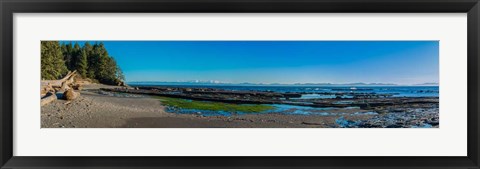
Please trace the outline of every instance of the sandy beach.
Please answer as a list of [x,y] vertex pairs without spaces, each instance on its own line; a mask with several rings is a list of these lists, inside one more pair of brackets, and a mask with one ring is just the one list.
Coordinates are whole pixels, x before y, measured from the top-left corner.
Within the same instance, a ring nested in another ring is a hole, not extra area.
[[[403,112],[379,114],[371,111],[358,108],[340,109],[329,109],[324,111],[329,115],[297,115],[273,113],[236,114],[229,116],[223,116],[219,115],[211,116],[207,116],[199,112],[186,114],[169,112],[160,99],[152,96],[146,95],[126,93],[119,93],[100,90],[100,88],[121,88],[117,86],[110,86],[99,84],[90,84],[85,86],[83,90],[79,91],[81,94],[78,98],[72,101],[68,101],[60,99],[42,107],[41,119],[42,121],[42,128],[323,128],[356,127],[366,128],[371,127],[385,127],[389,128],[408,127],[439,127],[434,121],[438,121],[438,108],[429,108],[415,107],[416,105],[409,105],[403,108],[398,106],[391,107],[396,109],[401,108]],[[288,111],[297,111],[297,109],[292,109]]]

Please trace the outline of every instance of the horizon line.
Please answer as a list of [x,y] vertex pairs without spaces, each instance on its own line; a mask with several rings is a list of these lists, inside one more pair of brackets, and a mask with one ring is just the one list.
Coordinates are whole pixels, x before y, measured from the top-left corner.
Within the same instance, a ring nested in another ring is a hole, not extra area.
[[177,83],[198,84],[228,84],[232,85],[239,84],[262,85],[380,85],[399,86],[403,86],[401,85],[410,86],[424,86],[428,85],[433,86],[439,86],[439,83],[435,82],[429,82],[414,84],[405,84],[389,83],[369,82],[371,83],[361,82],[337,83],[322,82],[316,83],[311,82],[303,83],[266,83],[260,82],[262,83],[244,82],[237,83],[227,82],[223,82],[216,80],[199,81],[195,80],[190,80],[192,81],[128,81],[125,83]]

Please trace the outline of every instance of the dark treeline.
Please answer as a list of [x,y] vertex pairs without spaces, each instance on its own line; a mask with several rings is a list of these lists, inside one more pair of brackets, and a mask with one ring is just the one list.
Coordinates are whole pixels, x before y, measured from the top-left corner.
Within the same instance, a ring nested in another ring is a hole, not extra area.
[[124,80],[124,76],[121,70],[112,56],[109,55],[103,43],[94,43],[93,45],[87,42],[82,46],[75,42],[74,44],[70,43],[61,43],[57,41],[41,41],[41,73],[42,79],[51,80],[60,78],[67,74],[70,71],[76,70],[83,78],[88,78],[94,80],[96,80],[101,83],[115,85],[121,84]]

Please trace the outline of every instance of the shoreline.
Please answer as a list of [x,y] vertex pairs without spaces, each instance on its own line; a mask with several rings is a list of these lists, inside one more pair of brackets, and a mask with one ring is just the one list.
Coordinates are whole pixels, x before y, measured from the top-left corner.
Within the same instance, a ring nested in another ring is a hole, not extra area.
[[[364,127],[380,127],[375,125],[375,123],[383,120],[383,123],[396,117],[388,117],[383,119],[379,116],[386,116],[391,113],[384,115],[367,114],[361,115],[330,115],[326,116],[314,115],[301,115],[279,114],[274,113],[268,114],[249,114],[225,116],[205,116],[201,114],[186,114],[167,112],[166,107],[159,99],[148,96],[135,94],[117,94],[110,92],[101,93],[100,88],[104,88],[117,89],[122,87],[97,84],[92,84],[84,87],[79,98],[70,102],[63,100],[59,100],[43,107],[42,106],[41,121],[42,128],[312,128],[326,128],[349,127],[357,127],[355,123],[360,121],[377,120],[367,123],[372,126],[365,125]],[[398,124],[394,121],[396,127],[410,127],[408,121],[404,121],[403,124]],[[351,113],[358,112],[359,108],[349,112]],[[425,126],[419,126],[420,127],[431,127],[436,128],[439,126]],[[411,113],[418,114],[423,113],[411,111]],[[438,116],[438,107],[436,110]],[[395,127],[393,124],[389,127]]]

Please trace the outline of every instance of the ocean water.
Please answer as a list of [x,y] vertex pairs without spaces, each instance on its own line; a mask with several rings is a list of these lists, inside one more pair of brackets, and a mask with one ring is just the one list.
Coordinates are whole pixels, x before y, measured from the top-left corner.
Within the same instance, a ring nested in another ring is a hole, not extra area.
[[147,86],[170,87],[179,87],[202,88],[211,88],[235,91],[261,91],[270,92],[293,93],[303,93],[301,99],[328,98],[336,98],[335,94],[339,94],[341,93],[348,95],[343,96],[349,98],[348,93],[354,94],[352,93],[385,94],[390,94],[394,97],[439,97],[439,86],[315,86],[293,85],[288,86],[272,85],[203,85],[176,85],[144,84],[129,84],[132,86]]

